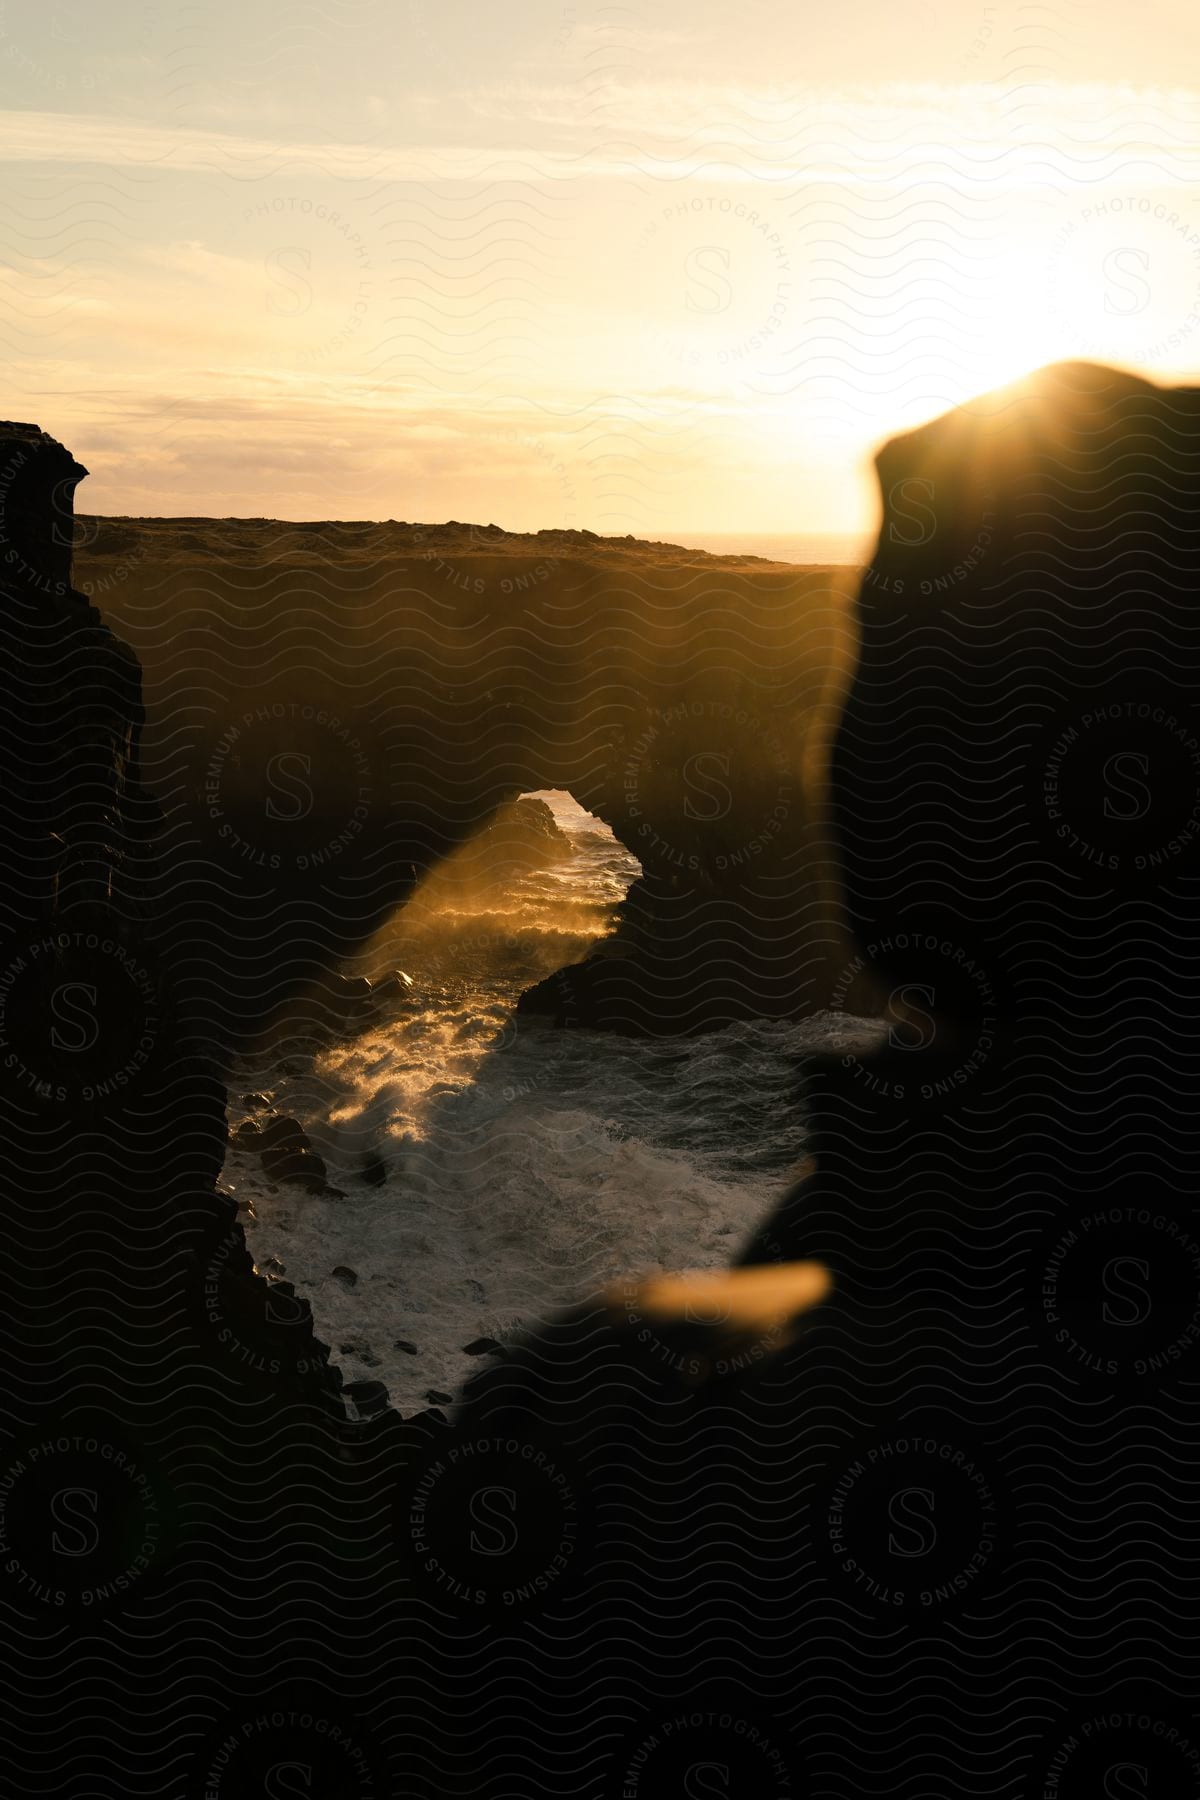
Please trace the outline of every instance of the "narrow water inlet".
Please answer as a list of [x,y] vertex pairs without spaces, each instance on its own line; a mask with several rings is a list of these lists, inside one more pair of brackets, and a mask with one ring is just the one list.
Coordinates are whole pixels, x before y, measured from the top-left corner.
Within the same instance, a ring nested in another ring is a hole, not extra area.
[[[224,1182],[251,1209],[245,1216],[250,1247],[264,1267],[297,1282],[348,1375],[362,1376],[394,1363],[393,1347],[363,1340],[354,1284],[332,1270],[354,1270],[365,1240],[383,1230],[400,1265],[435,1263],[429,1291],[441,1289],[448,1317],[495,1284],[466,1276],[461,1296],[444,1292],[442,1263],[459,1260],[463,1248],[450,1197],[457,1189],[481,1206],[488,1164],[503,1158],[511,1114],[544,1084],[527,1057],[515,1056],[517,1000],[525,989],[582,955],[612,928],[621,899],[641,868],[604,825],[562,789],[521,795],[433,871],[345,971],[377,982],[386,999],[334,1044],[277,1043],[241,1063],[233,1086],[269,1100],[272,1114],[296,1120],[325,1164],[332,1193],[317,1193],[270,1181],[253,1149],[230,1148]],[[505,1301],[492,1322],[498,1334],[515,1327],[514,1302]],[[403,1276],[399,1284],[418,1312],[429,1303]],[[236,1132],[242,1115],[234,1105],[230,1123]]]
[[532,982],[579,954],[612,929],[619,904],[641,869],[635,858],[618,843],[608,825],[583,809],[565,790],[542,790],[522,795],[500,810],[483,828],[425,876],[415,892],[356,959],[356,970],[372,978],[389,972],[398,953],[438,975],[454,968],[465,978],[505,987],[526,966]]
[[388,999],[335,1042],[289,1044],[243,1062],[232,1091],[265,1097],[272,1113],[298,1120],[327,1168],[330,1192],[269,1182],[254,1151],[230,1150],[224,1180],[243,1203],[248,1242],[260,1267],[295,1284],[347,1380],[381,1380],[402,1413],[446,1404],[475,1364],[466,1347],[505,1339],[619,1278],[726,1267],[788,1186],[805,1149],[796,1091],[802,1058],[862,1021],[748,1021],[705,1036],[647,1041],[518,1019],[516,1004],[525,989],[583,955],[609,929],[639,865],[602,823],[561,790],[525,795],[429,875],[357,960],[352,972],[376,979],[402,971]]

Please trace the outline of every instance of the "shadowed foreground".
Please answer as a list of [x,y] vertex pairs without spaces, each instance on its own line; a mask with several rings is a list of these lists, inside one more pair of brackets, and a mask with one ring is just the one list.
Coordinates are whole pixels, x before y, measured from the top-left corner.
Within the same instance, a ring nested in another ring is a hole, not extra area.
[[[170,958],[160,968],[153,1055],[111,1102],[9,1086],[12,1435],[1,1485],[6,1619],[21,1649],[12,1740],[30,1792],[149,1794],[517,1795],[544,1790],[601,1800],[686,1793],[932,1796],[1196,1792],[1200,1760],[1194,1703],[1196,1357],[1200,1270],[1194,1215],[1197,806],[1196,395],[1067,365],[898,440],[881,455],[884,531],[859,599],[862,654],[835,745],[834,814],[856,942],[828,986],[836,1009],[865,981],[888,999],[889,1045],[812,1071],[813,1155],[808,1175],[745,1251],[732,1285],[629,1282],[487,1361],[452,1417],[346,1419],[301,1304],[245,1271],[239,1230],[214,1200],[222,1096],[172,1009]],[[88,931],[144,960],[154,954],[157,819],[136,767],[137,668],[81,601],[28,580],[6,588],[7,629],[34,678],[12,696],[6,758],[37,745],[33,781],[6,787],[21,944],[82,930],[82,959],[52,980],[106,989]],[[130,1006],[110,1002],[89,1053],[112,1062]],[[48,1065],[57,1091],[71,1052],[60,1040]]]

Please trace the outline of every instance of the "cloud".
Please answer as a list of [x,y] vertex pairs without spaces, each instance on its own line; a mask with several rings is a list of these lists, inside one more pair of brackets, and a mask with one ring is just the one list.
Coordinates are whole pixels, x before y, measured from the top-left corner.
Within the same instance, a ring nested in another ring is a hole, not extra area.
[[250,183],[296,171],[330,178],[418,183],[658,177],[667,181],[702,171],[709,180],[786,183],[800,179],[871,185],[909,181],[932,163],[963,180],[1010,184],[1048,178],[1076,179],[1083,163],[1090,181],[1153,169],[1156,181],[1192,182],[1194,126],[1200,96],[1190,91],[1136,88],[1121,84],[1044,84],[1019,99],[992,85],[893,85],[876,88],[813,89],[782,100],[751,89],[667,82],[606,87],[602,117],[581,106],[579,90],[568,86],[480,87],[456,99],[452,109],[440,95],[437,113],[455,110],[459,140],[395,143],[298,140],[125,120],[97,114],[37,111],[9,112],[0,119],[0,160],[15,164],[95,164],[114,169],[215,174]]

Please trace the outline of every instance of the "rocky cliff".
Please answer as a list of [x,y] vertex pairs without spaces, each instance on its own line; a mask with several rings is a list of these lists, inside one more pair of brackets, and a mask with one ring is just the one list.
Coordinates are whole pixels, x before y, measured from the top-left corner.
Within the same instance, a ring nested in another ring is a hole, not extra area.
[[[264,1362],[305,1363],[312,1375],[295,1389],[340,1417],[336,1386],[300,1308],[291,1331],[270,1352],[266,1286],[254,1274],[231,1203],[213,1187],[224,1153],[224,1094],[211,1050],[180,1000],[170,928],[172,874],[163,812],[144,778],[142,685],[138,658],[71,581],[72,495],[86,471],[34,424],[0,424],[0,608],[5,652],[0,740],[0,830],[6,875],[5,941],[0,954],[0,1086],[4,1115],[8,1307],[13,1393],[50,1410],[85,1370],[90,1396],[136,1392],[149,1359],[164,1382],[182,1373],[220,1383],[223,1364],[214,1314],[257,1345]],[[206,1314],[203,1269],[217,1256],[221,1297]],[[160,1338],[165,1321],[172,1321],[170,1354]]]
[[[846,1649],[827,1704],[846,1732],[861,1708],[914,1770],[948,1757],[970,1791],[1006,1791],[1010,1716],[1029,1723],[1028,1759],[1013,1791],[1082,1793],[1095,1785],[1187,1786],[1189,1702],[1198,1666],[1189,1622],[1196,1527],[1196,1359],[1200,1349],[1197,1089],[1197,875],[1200,871],[1200,389],[1164,389],[1113,370],[1067,363],[895,439],[878,458],[884,522],[859,598],[861,655],[836,739],[833,787],[855,948],[835,989],[835,1005],[870,977],[888,1005],[888,1040],[878,1055],[848,1055],[811,1072],[813,1169],[763,1231],[751,1258],[815,1257],[831,1270],[838,1301],[791,1366],[814,1471],[813,1543],[829,1560],[807,1626],[833,1634],[842,1598],[877,1624],[872,1647]],[[846,1422],[834,1454],[819,1443],[822,1403]],[[895,1523],[913,1502],[933,1527],[909,1538]],[[856,1772],[834,1753],[828,1788],[847,1792]]]
[[84,521],[79,578],[135,649],[145,670],[147,777],[165,812],[165,911],[183,955],[182,985],[221,1032],[267,1016],[276,1003],[307,988],[320,1005],[322,970],[365,940],[425,872],[524,790],[562,786],[611,826],[644,868],[602,970],[574,973],[531,1002],[561,1017],[633,1030],[675,1030],[758,1012],[802,1011],[820,999],[838,909],[821,823],[823,749],[850,653],[851,571],[815,571],[573,531],[514,536],[494,527],[113,519]]

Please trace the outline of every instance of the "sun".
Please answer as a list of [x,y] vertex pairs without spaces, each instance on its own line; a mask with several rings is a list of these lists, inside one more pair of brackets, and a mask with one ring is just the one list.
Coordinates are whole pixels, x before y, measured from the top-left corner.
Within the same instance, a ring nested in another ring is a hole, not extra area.
[[925,331],[908,343],[899,339],[879,370],[879,437],[915,427],[955,406],[1009,385],[1050,362],[1080,357],[1081,351],[1046,300],[1045,254],[1032,233],[1008,239],[981,270],[966,251],[942,258],[928,288],[928,322]]

